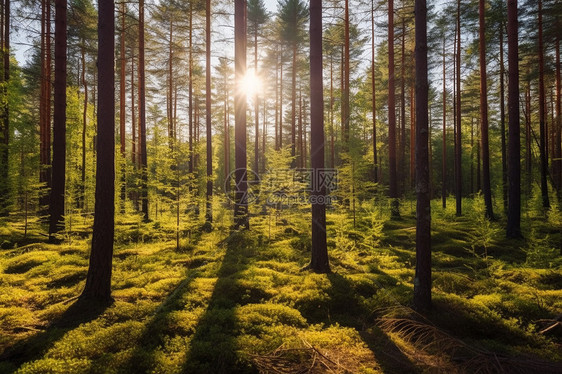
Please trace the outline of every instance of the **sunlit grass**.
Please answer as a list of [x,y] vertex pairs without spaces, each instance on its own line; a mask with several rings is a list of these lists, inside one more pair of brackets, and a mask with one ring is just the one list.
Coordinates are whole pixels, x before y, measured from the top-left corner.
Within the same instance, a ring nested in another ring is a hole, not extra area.
[[[358,211],[355,228],[351,217],[328,209],[328,243],[333,274],[323,275],[300,271],[310,257],[310,214],[308,209],[288,210],[252,217],[252,231],[228,235],[230,220],[218,221],[212,233],[182,232],[180,249],[176,247],[173,216],[161,216],[158,221],[143,224],[134,214],[118,220],[113,275],[114,304],[92,319],[67,327],[50,324],[63,315],[83,288],[88,261],[89,238],[79,233],[68,233],[60,245],[45,244],[38,233],[39,224],[29,234],[35,243],[21,242],[5,227],[19,227],[17,222],[3,221],[0,239],[11,242],[0,254],[0,348],[7,357],[0,365],[0,372],[36,373],[127,372],[177,373],[182,372],[253,372],[282,365],[295,369],[316,364],[336,372],[372,373],[437,368],[445,370],[457,365],[445,352],[423,351],[399,334],[385,333],[376,327],[383,310],[411,304],[415,257],[415,218],[409,202],[402,202],[402,221],[388,221],[389,207],[365,202]],[[545,326],[543,321],[556,317],[562,310],[562,261],[550,252],[558,231],[551,229],[560,219],[552,214],[546,222],[535,217],[526,222],[536,235],[526,241],[506,242],[497,222],[474,229],[480,218],[474,214],[456,218],[451,200],[445,212],[433,202],[433,285],[435,310],[427,317],[439,328],[468,344],[510,356],[526,355],[535,359],[561,360],[559,336],[539,333]],[[228,216],[220,206],[214,212]]]

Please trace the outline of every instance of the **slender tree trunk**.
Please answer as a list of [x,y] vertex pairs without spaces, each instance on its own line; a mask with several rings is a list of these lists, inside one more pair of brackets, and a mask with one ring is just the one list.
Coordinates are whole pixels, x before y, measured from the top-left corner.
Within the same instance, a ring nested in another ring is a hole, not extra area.
[[415,35],[416,41],[415,46],[416,96],[416,161],[417,179],[416,183],[417,201],[416,216],[417,220],[416,229],[416,267],[414,283],[414,305],[417,310],[424,311],[431,309],[431,226],[429,165],[428,138],[428,95],[429,87],[427,73],[428,69],[427,60],[427,9],[425,0],[415,0]]
[[416,176],[415,171],[415,146],[416,142],[415,133],[416,122],[415,105],[415,88],[412,84],[410,87],[410,147],[410,179],[411,187],[415,192],[415,180]]
[[206,149],[206,170],[207,174],[206,189],[206,222],[212,222],[213,218],[212,211],[212,194],[213,190],[212,171],[212,150],[211,105],[212,105],[211,98],[211,0],[206,0]]
[[542,0],[538,0],[538,53],[539,75],[539,135],[540,139],[539,143],[540,149],[540,160],[541,170],[540,168],[541,186],[542,204],[545,209],[550,207],[547,182],[548,164],[547,154],[546,131],[545,116],[546,118],[545,99],[544,72],[544,56],[543,35],[542,12]]
[[519,109],[519,81],[518,50],[518,31],[517,0],[508,0],[507,4],[508,22],[507,20],[508,40],[508,70],[509,74],[508,87],[508,124],[509,128],[508,149],[508,170],[509,176],[508,180],[509,184],[507,228],[506,233],[508,238],[517,238],[521,237],[520,221],[521,207],[521,179],[520,172],[521,168],[520,161],[520,132]]
[[333,55],[330,55],[330,132],[331,136],[330,147],[330,166],[333,170],[335,167],[335,138],[334,140],[335,135],[334,112],[334,101],[333,76]]
[[312,201],[312,243],[310,269],[318,273],[329,273],[330,269],[327,249],[326,228],[326,213],[325,209],[326,187],[324,183],[319,183],[321,178],[319,174],[324,167],[324,128],[322,56],[322,0],[310,0],[310,57],[311,137],[311,165],[314,175],[313,191],[311,195]]
[[8,93],[8,88],[10,77],[10,0],[4,0],[4,18],[3,43],[2,47],[3,55],[3,77],[2,96],[4,100],[1,110],[0,125],[1,128],[0,135],[2,139],[0,143],[0,215],[8,215],[8,210],[10,202],[9,196],[10,192],[9,179],[9,154],[10,132],[9,106]]
[[304,157],[303,159],[304,152],[303,135],[303,131],[302,102],[302,94],[300,86],[299,88],[299,97],[298,101],[299,101],[298,128],[298,146],[297,165],[300,169],[304,167]]
[[507,165],[506,142],[505,119],[505,91],[504,76],[505,74],[503,45],[504,41],[503,36],[503,22],[501,22],[499,30],[499,43],[500,65],[500,127],[502,159],[502,183],[503,201],[504,211],[507,212],[508,204]]
[[275,151],[279,150],[279,128],[278,130],[279,124],[279,91],[278,87],[282,86],[279,80],[279,75],[280,65],[278,61],[279,57],[277,56],[276,70],[275,81]]
[[131,154],[133,166],[137,169],[137,154],[138,150],[137,139],[137,130],[135,100],[135,85],[134,54],[134,50],[131,46],[131,118],[132,140],[132,149]]
[[456,58],[456,101],[456,129],[455,136],[456,140],[455,145],[455,169],[456,191],[456,215],[458,216],[462,215],[462,148],[461,125],[461,90],[460,79],[461,43],[460,12],[461,0],[457,0],[457,26],[456,24],[457,34],[456,41],[457,45]]
[[[255,116],[255,129],[254,160],[254,170],[256,174],[259,174],[259,97],[257,89],[254,96]],[[254,40],[254,71],[255,77],[258,77],[258,26],[256,23],[255,27]]]
[[261,162],[261,172],[264,173],[266,172],[266,160],[265,156],[266,150],[266,145],[268,129],[267,118],[267,103],[266,96],[265,87],[261,87],[265,90],[261,93],[264,98],[262,109],[263,113],[262,136]]
[[486,209],[486,217],[490,219],[494,219],[492,204],[489,159],[488,122],[487,82],[486,56],[485,29],[485,0],[479,0],[479,34],[480,56],[480,113],[481,137],[483,184],[483,192]]
[[100,303],[111,302],[111,282],[114,228],[114,208],[115,149],[114,128],[115,124],[114,79],[114,33],[115,25],[113,0],[99,2],[98,23],[98,85],[99,89],[98,104],[98,151],[96,174],[95,212],[90,260],[86,283],[81,299],[92,299]]
[[126,123],[126,62],[125,35],[125,29],[126,25],[125,22],[126,12],[125,1],[122,0],[121,9],[121,21],[120,44],[120,121],[120,149],[122,166],[121,167],[121,185],[120,194],[121,212],[125,213],[126,189],[126,135],[125,131]]
[[173,138],[174,140],[173,117],[173,91],[174,87],[173,70],[173,21],[171,18],[169,28],[169,39],[168,62],[168,89],[167,106],[168,128],[168,137],[170,151],[174,149]]
[[[188,97],[189,109],[188,113],[189,135],[189,174],[192,175],[194,171],[193,139],[194,124],[193,123],[193,55],[192,41],[193,25],[193,4],[194,3],[190,2],[189,9],[189,24],[188,57],[189,70],[188,79]],[[190,182],[190,190],[192,189],[192,185]]]
[[303,124],[303,160],[302,164],[303,163],[302,167],[307,168],[308,147],[307,138],[307,127],[306,118],[308,118],[307,113],[306,103],[305,99],[302,99],[302,109],[303,115],[301,116],[301,120]]
[[471,151],[470,158],[471,162],[470,181],[470,192],[472,196],[474,193],[474,161],[473,163],[474,155],[474,119],[475,118],[471,117]]
[[293,159],[291,164],[293,168],[296,164],[296,143],[296,88],[297,60],[296,61],[297,50],[296,41],[293,46],[292,69],[291,107],[291,155]]
[[40,112],[40,168],[39,181],[43,186],[39,202],[42,212],[49,203],[49,196],[48,192],[51,185],[51,157],[50,153],[51,133],[50,120],[51,83],[50,81],[51,71],[50,30],[51,26],[50,5],[50,1],[46,0],[41,0],[42,12],[42,18],[41,33],[42,37],[41,46],[41,89]]
[[280,88],[279,101],[280,99],[279,106],[279,148],[283,148],[283,85],[284,87],[283,80],[283,62],[282,57],[281,55],[280,68],[280,80],[279,82]]
[[82,82],[84,89],[84,97],[82,119],[82,154],[81,177],[81,185],[80,187],[81,191],[79,199],[79,207],[84,209],[85,203],[85,196],[86,174],[86,144],[87,122],[88,98],[88,87],[86,77],[86,65],[84,40],[82,40],[81,56],[82,64]]
[[443,106],[442,129],[442,206],[444,210],[446,207],[446,203],[447,191],[446,187],[447,177],[447,145],[446,138],[447,134],[446,123],[446,115],[447,111],[446,104],[446,67],[445,60],[446,50],[445,45],[446,47],[445,36],[443,39],[442,61],[443,85],[442,89],[443,91]]
[[235,229],[249,229],[248,204],[247,166],[246,143],[246,95],[244,91],[241,87],[246,71],[246,44],[247,38],[246,34],[247,18],[247,5],[246,0],[235,0],[235,87],[235,160],[236,168],[235,172],[236,192],[236,199],[234,211],[235,224],[234,225]]
[[401,126],[400,137],[399,163],[398,178],[400,185],[399,190],[401,194],[405,192],[406,166],[405,154],[406,144],[405,145],[406,139],[406,111],[405,88],[405,34],[406,30],[404,17],[402,17],[402,25],[401,48],[400,87],[400,128]]
[[556,130],[554,146],[554,156],[556,161],[552,162],[555,166],[554,178],[559,201],[562,197],[560,193],[562,189],[562,144],[561,146],[562,138],[562,108],[560,94],[561,87],[560,76],[560,35],[557,35],[556,40]]
[[481,169],[481,129],[480,120],[478,120],[477,132],[476,137],[477,135],[477,153],[476,151],[477,157],[477,161],[476,182],[476,192],[478,193],[482,191],[481,174],[482,176]]
[[50,214],[49,237],[53,239],[53,235],[64,228],[64,223],[63,219],[65,207],[65,174],[66,152],[66,63],[67,41],[66,35],[67,19],[67,4],[66,0],[55,0],[55,61],[54,106],[53,145],[52,178],[52,186],[50,200]]
[[526,142],[525,147],[526,148],[525,152],[526,158],[525,162],[526,180],[526,195],[528,200],[531,196],[532,174],[532,155],[531,146],[532,142],[531,135],[531,97],[530,82],[528,79],[526,86],[525,99],[525,104],[526,108],[525,113],[525,138]]
[[229,112],[229,107],[228,103],[229,97],[228,83],[228,79],[225,79],[224,85],[225,85],[224,117],[224,151],[225,189],[227,193],[230,189],[229,181],[230,169],[230,135]]
[[146,141],[146,118],[145,95],[145,64],[144,25],[144,0],[139,0],[139,60],[138,65],[139,75],[139,79],[138,83],[139,87],[139,122],[140,126],[139,133],[140,147],[139,151],[140,155],[141,181],[141,210],[144,216],[144,221],[149,221],[148,194],[147,146]]
[[397,173],[396,156],[396,125],[395,102],[395,89],[394,56],[394,0],[389,0],[388,7],[388,64],[389,78],[388,87],[389,91],[388,96],[388,112],[389,130],[388,134],[389,164],[389,171],[390,183],[389,194],[392,201],[391,215],[394,219],[400,217],[398,202]]
[[349,87],[350,83],[350,32],[349,25],[350,27],[349,12],[349,0],[345,0],[344,21],[344,44],[343,67],[343,83],[342,120],[342,129],[344,150],[348,151],[350,131],[350,91]]
[[375,30],[374,26],[375,22],[374,20],[375,18],[374,13],[375,9],[374,4],[374,0],[371,0],[371,78],[372,100],[372,126],[373,130],[372,135],[373,153],[374,177],[373,181],[378,184],[378,170],[377,147],[376,108],[376,97],[375,74]]

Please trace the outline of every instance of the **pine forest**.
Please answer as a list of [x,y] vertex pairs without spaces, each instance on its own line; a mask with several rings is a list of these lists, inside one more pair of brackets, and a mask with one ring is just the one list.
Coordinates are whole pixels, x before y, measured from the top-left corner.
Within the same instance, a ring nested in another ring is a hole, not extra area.
[[553,0],[0,0],[0,373],[210,373],[522,373],[562,373],[562,98],[561,77],[562,1]]

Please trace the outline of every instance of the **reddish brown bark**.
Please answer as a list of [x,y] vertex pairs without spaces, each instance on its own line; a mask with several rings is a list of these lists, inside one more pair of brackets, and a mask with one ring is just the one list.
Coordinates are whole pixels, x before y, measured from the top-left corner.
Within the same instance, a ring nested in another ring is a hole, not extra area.
[[98,100],[98,127],[96,187],[95,200],[95,210],[91,252],[86,284],[80,299],[88,299],[103,303],[111,302],[111,282],[114,228],[114,214],[115,142],[114,135],[115,131],[114,72],[114,7],[113,0],[99,2],[98,18],[98,87],[99,91]]
[[415,0],[415,39],[416,103],[416,178],[417,205],[416,210],[416,266],[414,282],[414,305],[417,310],[424,311],[431,309],[431,225],[429,163],[428,138],[428,93],[429,87],[427,73],[428,68],[427,61],[427,9],[425,0]]
[[507,237],[513,238],[517,238],[521,237],[520,219],[521,199],[520,131],[519,98],[518,35],[517,0],[508,0],[507,5],[508,19],[507,23],[508,41],[508,70],[509,74],[508,87],[508,125],[509,129],[508,148],[508,180],[509,184],[508,191],[508,204],[507,227],[506,231]]
[[247,166],[246,141],[246,95],[244,91],[241,87],[246,71],[246,53],[247,37],[246,33],[247,25],[247,7],[246,0],[235,0],[235,91],[235,167],[236,198],[234,210],[235,226],[236,229],[249,229],[248,205]]
[[52,240],[54,234],[65,228],[63,220],[65,203],[64,201],[65,187],[66,143],[66,82],[67,22],[67,4],[66,0],[55,0],[55,67],[54,100],[53,147],[52,174],[52,185],[50,199],[50,214],[49,235]]
[[[316,182],[320,180],[319,176],[320,170],[324,169],[324,124],[322,58],[322,0],[310,0],[310,67],[311,107],[311,164]],[[327,249],[325,201],[320,201],[326,197],[326,185],[313,182],[312,203],[312,237],[311,260],[309,267],[316,273],[329,273],[330,269]]]

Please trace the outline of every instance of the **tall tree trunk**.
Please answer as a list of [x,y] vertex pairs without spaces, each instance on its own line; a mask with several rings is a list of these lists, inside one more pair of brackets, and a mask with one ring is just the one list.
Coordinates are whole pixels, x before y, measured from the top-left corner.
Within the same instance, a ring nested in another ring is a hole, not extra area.
[[135,102],[135,81],[134,58],[134,49],[131,45],[131,121],[132,139],[132,143],[131,160],[135,169],[137,168],[137,155],[138,149],[137,130],[137,126]]
[[479,34],[480,56],[480,112],[481,138],[482,160],[483,193],[486,209],[485,216],[490,219],[494,219],[492,205],[490,176],[489,157],[488,124],[487,80],[486,58],[485,27],[485,0],[479,0]]
[[55,0],[55,59],[54,108],[53,144],[52,179],[52,186],[50,198],[50,214],[49,237],[53,239],[53,235],[64,228],[64,224],[63,220],[65,205],[65,174],[66,152],[66,75],[67,29],[67,4],[66,0]]
[[531,97],[530,82],[529,77],[526,84],[525,99],[525,140],[526,140],[525,147],[525,161],[526,183],[526,192],[527,200],[531,197],[532,173],[532,153],[531,146],[532,142],[531,135]]
[[295,41],[293,46],[292,69],[291,107],[291,155],[293,158],[291,164],[293,168],[296,164],[296,143],[296,85],[297,63],[296,57],[297,53],[297,46]]
[[447,134],[446,123],[446,115],[447,111],[446,104],[446,68],[445,59],[446,51],[445,46],[446,44],[444,36],[443,41],[442,59],[443,87],[442,86],[443,94],[443,105],[442,128],[442,206],[444,210],[446,207],[446,196],[447,191],[446,187],[447,177],[447,145],[446,138]]
[[224,116],[224,160],[225,192],[228,192],[230,189],[229,181],[230,169],[230,138],[229,107],[228,103],[229,97],[228,85],[229,81],[227,77],[224,82],[225,87]]
[[474,194],[474,161],[473,163],[474,155],[474,119],[475,118],[471,117],[471,134],[470,143],[471,147],[470,160],[470,195]]
[[114,229],[114,208],[115,149],[114,128],[115,124],[114,79],[114,31],[115,27],[114,14],[114,4],[113,0],[99,2],[98,23],[98,85],[99,89],[98,104],[98,151],[96,175],[95,210],[91,253],[85,288],[80,299],[92,299],[100,303],[111,302],[111,282]]
[[[255,129],[254,160],[254,170],[256,174],[259,174],[259,97],[257,89],[254,96],[255,116]],[[255,77],[258,77],[258,24],[255,25],[254,42],[254,73]]]
[[310,0],[310,62],[311,138],[311,165],[314,175],[313,190],[311,195],[312,201],[312,241],[310,269],[318,273],[329,273],[330,269],[327,249],[326,228],[326,213],[325,209],[326,187],[325,183],[319,183],[321,170],[324,169],[324,128],[322,56],[322,0]]
[[262,138],[261,161],[261,172],[264,173],[266,172],[266,159],[265,154],[266,150],[267,132],[268,134],[267,114],[268,110],[267,109],[267,101],[265,98],[265,91],[265,87],[261,87],[264,88],[264,92],[263,90],[262,95],[264,98],[263,106],[262,111],[263,111],[262,118],[263,116],[262,132]]
[[140,156],[141,182],[141,210],[145,221],[149,221],[148,194],[148,184],[147,155],[146,132],[146,118],[145,95],[145,64],[144,25],[144,0],[139,0],[139,61],[138,63],[139,79],[138,83],[139,87],[139,134],[140,146],[139,150]]
[[212,213],[212,192],[213,188],[212,173],[212,150],[211,105],[211,26],[211,0],[206,0],[206,149],[206,170],[207,174],[206,189],[206,221],[211,223],[213,218]]
[[476,149],[477,161],[476,182],[476,192],[478,193],[482,191],[481,174],[482,176],[481,169],[481,129],[480,120],[478,120],[477,132],[476,137],[477,135],[477,144]]
[[335,134],[334,113],[334,103],[335,97],[334,99],[333,78],[333,55],[330,55],[330,133],[331,137],[330,144],[330,166],[333,170],[335,167]]
[[173,92],[174,88],[173,69],[173,21],[174,20],[170,19],[169,32],[169,39],[168,62],[168,89],[167,106],[168,128],[168,137],[170,151],[174,149],[174,139],[173,108]]
[[279,122],[279,91],[278,87],[280,87],[281,83],[279,80],[279,75],[280,65],[278,61],[279,60],[279,56],[277,54],[276,58],[275,83],[275,151],[279,150],[279,128],[278,130]]
[[544,57],[543,34],[542,11],[542,0],[538,0],[538,53],[539,75],[539,130],[540,164],[541,168],[540,169],[542,204],[545,209],[550,207],[547,182],[548,164],[547,153],[545,116],[546,118],[545,99],[544,72]]
[[235,0],[235,76],[235,94],[234,98],[235,102],[235,163],[236,168],[235,172],[236,198],[234,211],[235,229],[245,228],[249,230],[248,204],[247,193],[248,189],[247,180],[246,128],[246,95],[242,87],[243,81],[246,71],[246,52],[247,38],[246,34],[247,20],[247,5],[246,0]]
[[[188,113],[189,137],[189,173],[193,175],[194,169],[193,140],[193,126],[194,128],[193,119],[193,51],[192,45],[193,23],[193,2],[190,2],[189,9],[189,23],[188,58],[189,69],[188,80],[188,99],[189,109]],[[192,185],[190,182],[190,190],[192,189]]]
[[122,167],[121,168],[121,190],[120,188],[121,212],[125,213],[126,189],[126,136],[125,132],[126,122],[126,63],[125,34],[125,29],[126,25],[125,22],[126,12],[125,1],[122,0],[121,9],[121,21],[120,44],[120,121],[120,147]]
[[400,75],[401,73],[400,82],[400,128],[401,126],[400,134],[399,162],[398,179],[400,183],[399,190],[401,194],[405,192],[406,164],[405,155],[406,143],[406,120],[405,85],[405,33],[406,33],[404,16],[402,17],[401,24],[402,31],[401,42],[401,48]]
[[82,68],[82,84],[84,88],[84,97],[82,119],[82,154],[81,177],[81,187],[80,185],[81,192],[79,198],[79,207],[84,209],[85,205],[85,196],[86,174],[86,143],[87,121],[88,99],[88,87],[86,77],[86,70],[85,47],[85,40],[82,40],[81,52]]
[[417,310],[424,311],[431,309],[431,226],[429,165],[428,138],[428,95],[429,87],[427,73],[428,69],[427,60],[427,9],[425,0],[415,0],[415,42],[416,102],[416,174],[417,178],[416,183],[417,199],[416,216],[417,220],[416,227],[416,266],[414,284],[414,305]]
[[8,89],[10,74],[10,0],[4,0],[4,18],[3,43],[2,47],[3,55],[3,79],[2,94],[3,100],[0,119],[0,138],[1,136],[0,146],[0,215],[8,215],[8,209],[10,201],[9,196],[10,191],[9,182],[9,154],[10,132]]
[[389,78],[388,87],[389,91],[388,96],[388,113],[389,129],[388,133],[389,165],[389,178],[390,183],[389,194],[392,201],[391,215],[394,219],[400,217],[398,202],[397,173],[396,156],[396,125],[395,102],[395,89],[394,56],[394,0],[389,0],[388,7],[388,64]]
[[375,22],[375,18],[374,14],[375,10],[374,4],[374,0],[371,0],[371,78],[372,100],[372,127],[373,129],[372,134],[373,156],[374,173],[374,177],[373,181],[378,184],[378,170],[377,147],[377,139],[376,116],[376,98],[375,75],[375,30],[374,26]]
[[553,162],[555,169],[554,178],[559,200],[561,199],[562,181],[562,124],[561,91],[560,52],[560,35],[557,35],[556,42],[556,99],[555,107],[556,117],[555,146],[555,161]]
[[279,148],[283,148],[283,85],[284,87],[283,80],[283,59],[281,55],[280,68],[280,79],[279,84],[280,88],[279,101],[280,99],[279,106]]
[[455,95],[456,103],[455,145],[455,163],[456,197],[456,215],[458,216],[462,215],[462,148],[461,125],[461,90],[460,79],[461,43],[460,13],[461,1],[457,0],[457,4],[456,47],[456,97]]
[[505,121],[505,91],[504,76],[505,74],[503,45],[504,41],[503,36],[503,31],[504,25],[501,21],[499,31],[499,43],[500,65],[500,72],[499,70],[500,78],[500,122],[502,162],[502,183],[503,201],[504,211],[507,212],[508,204],[507,168],[506,140]]
[[299,100],[298,98],[299,103],[298,126],[298,146],[297,165],[300,169],[304,167],[304,150],[303,133],[303,129],[302,104],[303,106],[302,97],[302,93],[299,85]]
[[508,87],[508,124],[509,128],[508,149],[508,160],[509,186],[507,226],[506,233],[508,238],[517,238],[521,237],[520,221],[521,207],[521,179],[520,172],[521,168],[520,161],[520,136],[519,103],[519,74],[518,57],[518,31],[517,0],[508,0],[507,6],[508,56],[508,70],[509,74]]
[[343,67],[343,89],[342,116],[343,120],[342,124],[343,142],[344,150],[348,151],[350,132],[350,87],[349,89],[350,81],[350,32],[349,25],[350,27],[349,12],[349,0],[345,0],[344,21],[344,44]]
[[50,153],[51,133],[50,120],[51,83],[50,81],[51,71],[50,30],[51,26],[50,7],[50,0],[41,0],[42,11],[41,38],[41,86],[40,109],[40,164],[39,181],[42,185],[42,189],[39,201],[42,213],[47,213],[43,211],[49,205],[49,196],[48,192],[51,185],[51,157]]
[[410,186],[415,192],[415,146],[416,142],[415,133],[416,122],[415,107],[415,84],[410,86],[410,182]]

